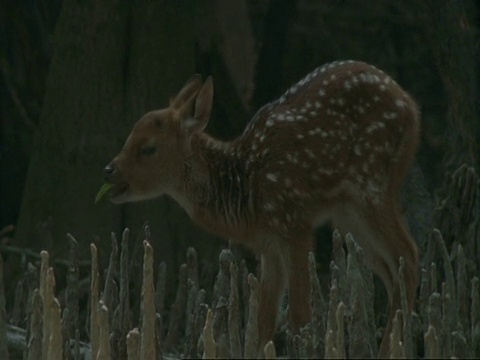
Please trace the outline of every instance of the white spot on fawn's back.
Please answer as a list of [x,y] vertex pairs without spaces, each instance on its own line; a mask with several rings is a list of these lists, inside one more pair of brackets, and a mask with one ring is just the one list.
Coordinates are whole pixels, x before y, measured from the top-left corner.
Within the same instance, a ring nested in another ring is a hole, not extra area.
[[397,118],[398,114],[395,112],[384,112],[383,114],[383,118],[388,119],[393,119]]
[[267,179],[273,182],[277,182],[278,180],[278,176],[276,174],[272,173],[267,173],[266,178],[267,176]]
[[268,211],[274,211],[276,207],[275,206],[274,204],[270,203],[265,203],[264,205],[264,209]]
[[356,144],[354,147],[354,153],[359,156],[362,155],[361,148],[359,144]]

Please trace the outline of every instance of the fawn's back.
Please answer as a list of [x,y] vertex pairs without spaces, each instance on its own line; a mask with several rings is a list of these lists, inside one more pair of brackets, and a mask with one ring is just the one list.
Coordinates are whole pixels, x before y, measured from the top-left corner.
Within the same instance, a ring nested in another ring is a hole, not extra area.
[[[388,201],[397,196],[398,189],[415,152],[418,139],[418,118],[416,106],[409,96],[387,75],[370,65],[361,62],[341,61],[325,65],[317,69],[293,86],[277,100],[265,106],[257,113],[244,132],[229,148],[230,157],[244,163],[243,178],[238,180],[239,184],[247,178],[252,184],[249,188],[250,194],[244,194],[244,199],[254,199],[249,202],[245,201],[244,206],[250,205],[245,214],[255,213],[252,217],[263,226],[286,235],[290,232],[297,232],[306,226],[309,232],[312,227],[334,216],[338,205],[352,202],[369,206]],[[239,196],[238,192],[228,192],[227,196]],[[243,204],[236,204],[238,209]],[[233,216],[241,214],[237,211]]]

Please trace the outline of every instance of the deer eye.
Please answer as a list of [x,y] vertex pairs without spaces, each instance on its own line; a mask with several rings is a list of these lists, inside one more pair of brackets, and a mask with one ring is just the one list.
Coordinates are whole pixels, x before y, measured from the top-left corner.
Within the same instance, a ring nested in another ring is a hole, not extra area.
[[156,151],[156,147],[152,145],[145,145],[141,147],[140,150],[141,155],[148,156],[149,156],[155,153]]

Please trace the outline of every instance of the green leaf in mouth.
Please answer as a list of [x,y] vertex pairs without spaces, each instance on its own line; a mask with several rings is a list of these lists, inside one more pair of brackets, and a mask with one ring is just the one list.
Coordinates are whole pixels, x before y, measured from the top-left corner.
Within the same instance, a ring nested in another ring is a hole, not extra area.
[[95,200],[95,204],[99,202],[101,199],[114,185],[110,183],[104,183],[101,187],[96,195]]

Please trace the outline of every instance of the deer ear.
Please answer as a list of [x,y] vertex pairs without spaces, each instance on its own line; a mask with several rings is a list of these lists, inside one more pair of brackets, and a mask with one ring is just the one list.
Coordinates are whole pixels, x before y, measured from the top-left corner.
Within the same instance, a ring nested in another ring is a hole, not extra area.
[[178,110],[182,108],[187,103],[197,94],[200,89],[202,85],[202,78],[200,74],[195,74],[190,78],[179,92],[175,98],[170,100],[170,107]]
[[204,83],[195,99],[194,109],[193,116],[182,116],[182,126],[190,133],[202,131],[206,128],[211,114],[212,105],[213,101],[213,81],[210,75]]

